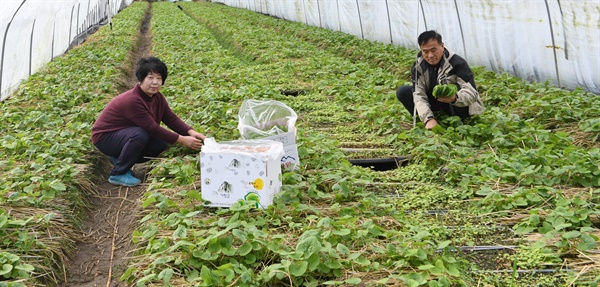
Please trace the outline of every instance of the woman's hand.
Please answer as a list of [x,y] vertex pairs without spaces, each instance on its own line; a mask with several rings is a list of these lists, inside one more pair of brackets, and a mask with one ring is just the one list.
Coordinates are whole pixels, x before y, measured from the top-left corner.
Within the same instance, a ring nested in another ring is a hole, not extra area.
[[188,132],[189,136],[191,136],[198,139],[203,141],[206,137],[204,134],[196,132],[195,130],[189,130]]
[[183,144],[185,146],[191,149],[198,150],[202,147],[203,143],[203,139],[200,139],[194,136],[182,136],[180,135],[177,141],[177,143]]

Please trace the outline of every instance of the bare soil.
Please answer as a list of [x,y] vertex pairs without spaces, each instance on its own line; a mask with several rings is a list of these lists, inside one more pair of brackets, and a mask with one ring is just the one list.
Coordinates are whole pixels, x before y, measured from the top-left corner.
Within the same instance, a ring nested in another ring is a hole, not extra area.
[[[77,244],[75,249],[69,256],[71,265],[67,267],[68,278],[64,286],[91,287],[103,286],[107,287],[124,286],[127,284],[119,281],[121,275],[126,268],[131,254],[131,234],[138,226],[142,210],[139,201],[145,190],[144,184],[148,166],[144,164],[134,166],[134,175],[142,180],[142,185],[131,188],[112,185],[106,181],[112,167],[107,157],[96,161],[99,165],[92,169],[102,173],[98,181],[94,183],[96,188],[93,194],[89,194],[90,204],[86,220],[82,226],[81,238],[77,238]],[[123,92],[133,87],[137,82],[134,71],[137,61],[141,58],[147,56],[150,50],[151,40],[149,33],[151,14],[151,2],[144,20],[140,27],[137,47],[131,54],[128,60],[123,66],[127,75],[119,85],[119,92]],[[99,151],[93,156],[104,157]]]

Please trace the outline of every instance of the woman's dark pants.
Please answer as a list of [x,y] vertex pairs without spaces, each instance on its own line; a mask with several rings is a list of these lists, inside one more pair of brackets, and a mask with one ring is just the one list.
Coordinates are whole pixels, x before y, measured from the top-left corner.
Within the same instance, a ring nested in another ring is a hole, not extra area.
[[159,155],[168,148],[169,144],[157,138],[151,138],[146,130],[140,127],[129,127],[108,134],[97,143],[95,145],[101,152],[107,155],[118,159],[117,163],[112,170],[110,175],[119,175],[124,174],[132,168],[134,164],[145,162]]

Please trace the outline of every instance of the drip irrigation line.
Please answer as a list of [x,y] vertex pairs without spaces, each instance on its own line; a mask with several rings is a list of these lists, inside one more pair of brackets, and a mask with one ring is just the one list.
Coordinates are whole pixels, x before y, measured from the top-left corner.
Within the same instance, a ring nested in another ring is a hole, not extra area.
[[516,273],[520,274],[533,273],[531,274],[540,273],[548,273],[569,272],[576,272],[576,270],[570,269],[522,269],[514,270],[510,269],[506,269],[504,270],[474,270],[470,272],[473,273],[477,274],[494,273]]
[[449,247],[450,252],[451,251],[471,251],[475,252],[479,251],[483,251],[504,250],[513,250],[518,248],[518,246],[461,246],[459,247]]
[[402,194],[401,193],[393,194],[389,193],[391,194],[378,194],[375,196],[382,198],[403,198],[406,197]]
[[[478,228],[487,227],[489,228],[487,229],[507,229],[513,232],[515,231],[509,226],[501,224],[498,225],[483,225],[477,226]],[[463,227],[451,226],[446,226],[446,229],[451,230],[459,230],[464,229]]]

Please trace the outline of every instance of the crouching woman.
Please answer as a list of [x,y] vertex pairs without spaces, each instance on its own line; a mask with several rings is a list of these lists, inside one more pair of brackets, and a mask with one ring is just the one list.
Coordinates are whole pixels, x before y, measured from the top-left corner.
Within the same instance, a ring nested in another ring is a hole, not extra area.
[[[199,150],[202,146],[205,135],[201,134],[185,123],[170,109],[164,95],[159,92],[167,77],[167,67],[161,60],[155,57],[142,58],[138,63],[135,74],[139,82],[135,87],[113,98],[100,114],[92,128],[92,142],[103,154],[107,155],[114,166],[110,173],[108,180],[112,184],[124,186],[134,186],[139,185],[141,181],[133,175],[132,168],[134,164],[145,162],[157,156],[167,149],[170,144],[178,143],[195,150]],[[170,130],[161,126],[162,121]]]

